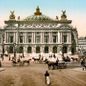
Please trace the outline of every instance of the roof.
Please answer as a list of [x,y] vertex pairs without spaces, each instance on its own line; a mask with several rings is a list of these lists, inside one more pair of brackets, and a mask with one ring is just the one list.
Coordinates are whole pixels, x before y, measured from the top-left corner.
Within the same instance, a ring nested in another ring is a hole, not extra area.
[[48,17],[49,16],[41,15],[32,15],[27,17],[23,20],[26,21],[52,21],[54,20]]

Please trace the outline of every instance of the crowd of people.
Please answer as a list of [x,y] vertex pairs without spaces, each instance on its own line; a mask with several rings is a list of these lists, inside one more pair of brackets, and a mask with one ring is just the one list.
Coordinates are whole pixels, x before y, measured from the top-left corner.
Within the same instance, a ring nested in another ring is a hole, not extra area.
[[[33,57],[25,57],[24,54],[20,55],[16,57],[12,56],[9,55],[11,54],[7,55],[7,56],[9,59],[10,62],[11,60],[13,64],[21,63],[21,61],[24,65],[24,63],[28,63],[28,64],[32,61],[35,63],[47,63],[48,65],[48,66],[53,64],[57,66],[58,66],[58,64],[60,61],[58,56],[54,54],[48,55],[48,57],[44,57],[43,55],[39,54],[37,58],[32,56]],[[78,61],[78,58],[69,57],[68,55],[64,56],[62,54],[62,61],[66,62],[70,62],[76,60],[74,61]],[[80,62],[83,70],[86,70],[86,57],[84,57],[80,59]],[[0,68],[2,66],[1,62],[4,61],[4,56],[1,55],[1,59],[3,60],[0,60]]]

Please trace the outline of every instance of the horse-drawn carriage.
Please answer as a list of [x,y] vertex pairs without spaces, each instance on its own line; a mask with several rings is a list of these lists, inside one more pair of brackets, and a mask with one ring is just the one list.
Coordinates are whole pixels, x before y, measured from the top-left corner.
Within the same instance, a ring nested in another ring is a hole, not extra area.
[[66,62],[62,60],[61,61],[57,59],[59,58],[57,58],[51,57],[53,58],[49,58],[52,60],[46,59],[46,61],[45,61],[48,66],[48,69],[53,69],[66,68],[67,67]]
[[57,69],[61,68],[62,69],[67,67],[66,63],[64,61],[60,61],[58,62],[49,62],[47,63],[48,67],[48,69]]
[[15,59],[13,56],[12,61],[13,66],[18,66],[16,65],[20,66],[24,66],[25,64],[29,65],[30,63],[30,59],[26,58],[21,58]]

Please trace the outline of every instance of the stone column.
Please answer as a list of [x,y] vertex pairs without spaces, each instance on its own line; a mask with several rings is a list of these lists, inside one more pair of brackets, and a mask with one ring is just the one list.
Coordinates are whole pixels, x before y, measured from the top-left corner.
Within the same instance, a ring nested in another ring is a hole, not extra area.
[[69,41],[71,44],[71,33],[69,33]]
[[39,48],[41,49],[41,53],[44,53],[44,46],[43,45]]
[[17,43],[16,37],[16,33],[14,31],[13,36],[13,42]]
[[32,45],[34,42],[34,32],[32,32]]
[[62,46],[60,45],[59,44],[57,49],[58,51],[57,52],[61,54],[62,54]]
[[44,43],[44,31],[42,35],[43,37],[42,43]]
[[23,49],[24,47],[24,54],[28,53],[27,52],[27,46],[24,45]]
[[49,53],[52,53],[52,47],[54,46],[50,45],[49,48]]
[[[6,31],[4,38],[6,44],[7,42],[7,37],[8,39],[7,33]],[[1,41],[3,40],[2,38]]]
[[60,43],[62,43],[63,39],[62,40],[63,36],[62,38],[62,31],[60,34]]
[[[6,40],[6,33],[4,35],[5,44],[8,41]],[[1,41],[2,41],[2,37],[1,37]],[[2,35],[1,35],[2,36]]]
[[32,47],[32,57],[35,57],[36,55],[36,46],[34,44]]
[[32,47],[32,53],[36,53],[36,46],[34,44]]
[[58,43],[60,43],[60,32],[58,30]]
[[26,43],[26,36],[27,36],[25,32],[24,34],[24,43]]
[[35,31],[34,33],[33,40],[34,38],[33,42],[35,43]]
[[16,36],[15,34],[16,38],[16,42],[19,43],[19,32],[16,32]]
[[41,41],[40,42],[42,45],[43,41],[43,35],[42,37],[43,33],[41,31],[40,35]]
[[58,43],[58,32],[56,35],[56,43]]
[[70,35],[71,34],[67,33],[67,43],[70,43]]
[[52,43],[52,34],[53,33],[49,32],[49,43]]

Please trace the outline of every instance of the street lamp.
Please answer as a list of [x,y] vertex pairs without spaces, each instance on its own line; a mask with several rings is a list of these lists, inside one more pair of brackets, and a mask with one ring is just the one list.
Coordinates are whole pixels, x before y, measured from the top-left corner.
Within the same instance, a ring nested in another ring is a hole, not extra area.
[[14,57],[16,61],[16,43],[12,44],[14,45]]
[[63,50],[64,46],[64,43],[62,43],[62,57],[64,57],[64,48]]

